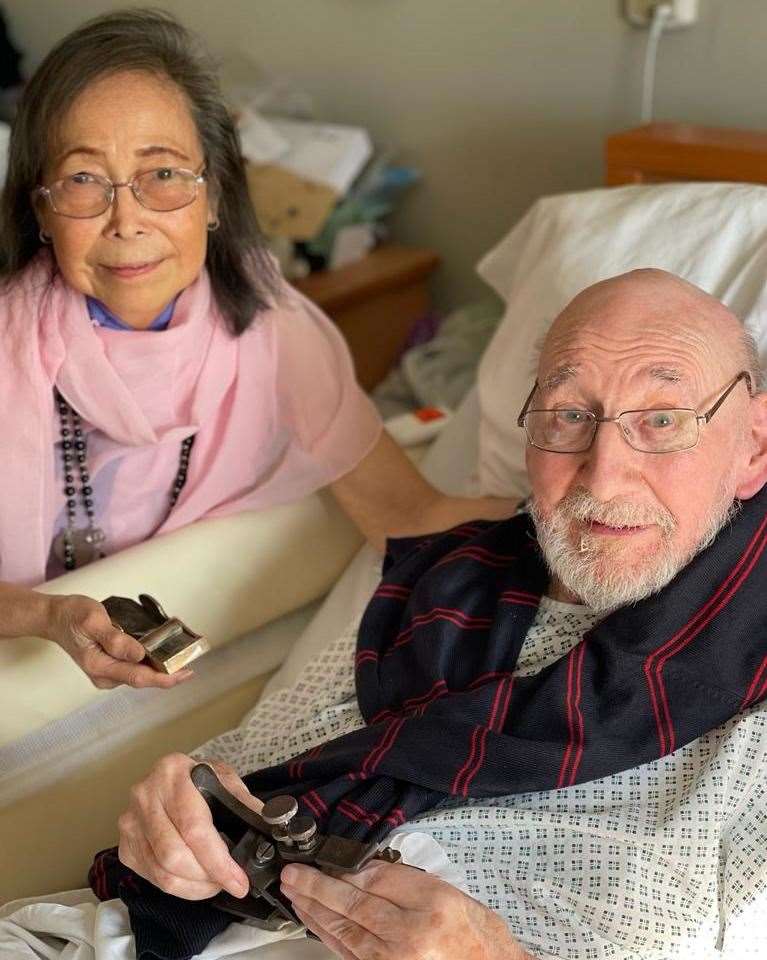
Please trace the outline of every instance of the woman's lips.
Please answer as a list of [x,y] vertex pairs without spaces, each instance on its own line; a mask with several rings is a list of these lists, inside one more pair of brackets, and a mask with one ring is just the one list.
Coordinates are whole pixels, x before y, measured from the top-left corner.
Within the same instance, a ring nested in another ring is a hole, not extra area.
[[160,259],[155,261],[138,262],[133,264],[129,264],[116,266],[108,265],[102,265],[110,274],[125,279],[144,276],[150,273],[164,261]]
[[646,525],[625,527],[615,527],[594,521],[589,522],[589,532],[603,535],[619,537],[630,536],[650,529],[650,525]]

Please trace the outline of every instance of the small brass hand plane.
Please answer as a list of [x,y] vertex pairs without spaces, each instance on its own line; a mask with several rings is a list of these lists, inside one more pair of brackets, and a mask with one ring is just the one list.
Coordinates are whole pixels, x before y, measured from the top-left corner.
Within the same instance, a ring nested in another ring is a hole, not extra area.
[[141,642],[146,651],[146,660],[159,672],[174,674],[210,649],[207,639],[191,630],[178,618],[170,618],[154,598],[146,594],[139,594],[139,602],[125,597],[111,596],[104,600],[103,604],[115,626]]
[[[297,815],[298,803],[292,796],[276,796],[264,803],[260,815],[247,807],[225,788],[210,765],[201,762],[191,770],[191,779],[210,807],[214,823],[230,849],[230,855],[244,869],[249,881],[249,893],[241,900],[223,891],[208,901],[214,906],[253,926],[270,931],[279,931],[291,923],[301,925],[289,900],[280,892],[280,875],[283,865],[293,862],[310,864],[329,874],[357,872],[374,858],[393,863],[400,861],[400,853],[390,848],[379,850],[379,844],[319,833],[314,817]],[[239,841],[234,845],[226,834],[227,826],[241,831],[243,824],[247,829]]]

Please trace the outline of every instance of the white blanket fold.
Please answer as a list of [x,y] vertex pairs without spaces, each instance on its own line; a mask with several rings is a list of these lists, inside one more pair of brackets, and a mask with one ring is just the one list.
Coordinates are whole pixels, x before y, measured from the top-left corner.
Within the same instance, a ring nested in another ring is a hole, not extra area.
[[[126,906],[119,900],[99,902],[90,889],[81,889],[51,895],[15,901],[0,907],[0,960],[137,960]],[[331,960],[336,956],[319,942],[307,939],[302,926],[273,934],[235,921],[213,940],[199,956],[199,960],[221,960],[232,957],[242,960]],[[453,866],[438,843],[427,834],[413,831],[391,835],[389,845],[401,851],[403,862],[420,867],[465,890],[463,874]]]

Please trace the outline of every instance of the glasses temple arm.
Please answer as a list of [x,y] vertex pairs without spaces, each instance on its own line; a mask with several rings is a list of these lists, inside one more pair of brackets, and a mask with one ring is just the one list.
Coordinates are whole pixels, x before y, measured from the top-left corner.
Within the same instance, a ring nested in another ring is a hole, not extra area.
[[741,371],[711,408],[704,414],[697,417],[708,423],[738,383],[745,378],[747,385],[749,396],[751,398],[753,388],[751,374],[747,371]]
[[529,394],[517,419],[517,424],[520,428],[524,426],[524,419],[534,395],[538,387],[538,381],[536,380]]

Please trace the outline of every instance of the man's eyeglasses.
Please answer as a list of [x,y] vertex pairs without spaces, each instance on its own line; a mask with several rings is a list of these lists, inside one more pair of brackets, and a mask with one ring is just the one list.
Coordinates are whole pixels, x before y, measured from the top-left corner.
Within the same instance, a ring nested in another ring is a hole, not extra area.
[[613,422],[617,424],[624,439],[636,451],[650,453],[670,453],[692,448],[698,443],[701,422],[708,423],[741,379],[746,381],[750,396],[753,388],[751,375],[746,371],[741,371],[707,412],[703,414],[688,408],[661,408],[624,411],[615,417],[598,417],[593,411],[575,408],[557,409],[528,409],[539,384],[536,380],[516,423],[525,430],[530,444],[544,451],[562,453],[580,453],[589,449],[594,439],[599,424]]
[[100,216],[113,204],[116,189],[122,187],[129,187],[137,201],[146,208],[155,211],[168,212],[182,208],[192,203],[196,198],[199,186],[206,181],[205,171],[198,173],[183,168],[163,167],[150,170],[137,175],[128,181],[116,183],[103,176],[85,172],[76,173],[53,182],[47,186],[39,186],[33,193],[33,197],[44,197],[55,214],[72,218],[90,218]]

